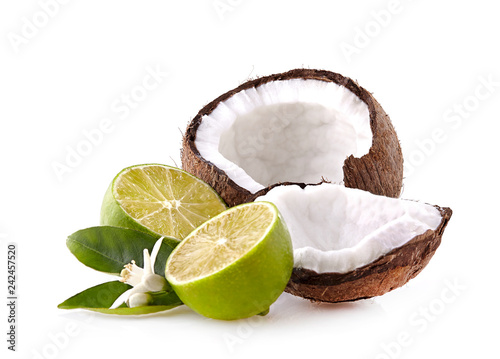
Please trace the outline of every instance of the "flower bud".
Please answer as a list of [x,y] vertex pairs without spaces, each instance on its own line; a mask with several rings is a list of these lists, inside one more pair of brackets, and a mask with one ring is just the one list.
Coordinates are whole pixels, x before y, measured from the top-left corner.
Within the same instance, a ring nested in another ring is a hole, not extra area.
[[142,306],[146,306],[152,303],[153,298],[152,297],[149,293],[135,293],[130,296],[128,300],[128,304],[129,308],[132,308]]
[[143,278],[143,282],[145,286],[149,291],[154,292],[163,291],[169,289],[169,287],[168,283],[165,278],[159,275],[155,274],[152,274],[148,275]]

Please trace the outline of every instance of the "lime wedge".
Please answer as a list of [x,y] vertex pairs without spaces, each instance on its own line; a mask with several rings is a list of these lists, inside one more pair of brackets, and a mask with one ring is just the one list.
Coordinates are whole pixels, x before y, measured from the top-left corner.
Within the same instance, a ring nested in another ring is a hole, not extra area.
[[289,233],[276,207],[268,202],[254,202],[233,207],[204,223],[184,239],[171,254],[166,264],[166,278],[182,301],[197,312],[210,318],[230,320],[249,317],[266,311],[283,291],[291,275],[293,264],[293,256],[292,245]]
[[220,213],[227,208],[224,202],[216,192],[207,184],[189,173],[173,167],[156,164],[148,164],[129,167],[121,171],[114,179],[105,194],[101,211],[101,224],[124,227],[143,231],[155,235],[174,237],[181,240],[202,223]]

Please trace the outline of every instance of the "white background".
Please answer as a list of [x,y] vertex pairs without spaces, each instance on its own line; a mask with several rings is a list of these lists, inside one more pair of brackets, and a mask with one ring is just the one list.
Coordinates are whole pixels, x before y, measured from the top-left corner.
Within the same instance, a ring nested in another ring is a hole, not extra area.
[[[46,7],[50,0],[5,2],[0,5],[0,93],[1,223],[0,293],[6,298],[6,243],[17,242],[19,263],[18,352],[6,350],[7,306],[0,301],[0,357],[21,358],[193,357],[198,356],[225,357],[433,358],[498,357],[498,329],[499,312],[496,268],[499,246],[497,207],[499,196],[497,179],[500,84],[500,20],[492,1],[406,1],[245,1],[75,0]],[[403,148],[407,166],[403,197],[451,207],[454,213],[440,247],[426,269],[406,286],[376,299],[346,304],[314,304],[287,294],[281,296],[267,317],[227,322],[206,319],[183,307],[159,316],[143,318],[121,318],[58,310],[57,304],[81,290],[110,279],[83,266],[67,250],[64,239],[74,231],[98,224],[101,199],[113,175],[128,165],[152,162],[179,165],[180,133],[203,105],[248,79],[299,67],[333,70],[357,80],[360,85],[373,92],[393,121]],[[62,175],[54,170],[55,163],[67,165],[68,153],[84,147],[85,131],[95,130],[108,118],[109,131]],[[143,92],[139,89],[150,68],[164,72],[155,89]],[[144,97],[118,112],[117,101],[133,93]]]

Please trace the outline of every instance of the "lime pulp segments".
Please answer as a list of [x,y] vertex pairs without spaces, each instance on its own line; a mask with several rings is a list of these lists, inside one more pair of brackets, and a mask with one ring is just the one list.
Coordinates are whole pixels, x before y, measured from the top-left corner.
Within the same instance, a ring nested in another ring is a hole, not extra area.
[[253,202],[231,208],[201,225],[177,246],[168,259],[166,269],[166,277],[182,301],[198,313],[211,318],[229,320],[249,317],[266,311],[269,307],[282,293],[291,275],[293,264],[293,251],[289,232],[276,207],[270,202]]
[[206,183],[194,176],[180,169],[160,164],[147,164],[128,167],[121,171],[114,179],[105,194],[101,210],[101,224],[129,228],[143,231],[156,236],[162,235],[176,238],[181,240],[202,223],[220,213],[227,208],[225,203],[215,191]]

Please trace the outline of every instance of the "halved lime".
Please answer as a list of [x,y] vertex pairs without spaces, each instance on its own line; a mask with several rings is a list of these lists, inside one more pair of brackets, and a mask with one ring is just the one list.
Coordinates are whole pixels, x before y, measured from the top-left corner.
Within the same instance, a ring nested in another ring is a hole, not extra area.
[[266,311],[283,291],[291,275],[293,264],[293,251],[289,232],[276,207],[270,202],[254,202],[233,207],[204,223],[184,239],[171,254],[166,264],[166,278],[182,301],[198,313],[211,318],[230,320],[249,317]]
[[114,179],[105,194],[101,210],[101,224],[123,227],[139,230],[155,235],[174,237],[181,240],[202,223],[220,213],[227,208],[225,203],[215,191],[206,183],[185,171],[173,167],[157,164],[146,164],[125,168]]

